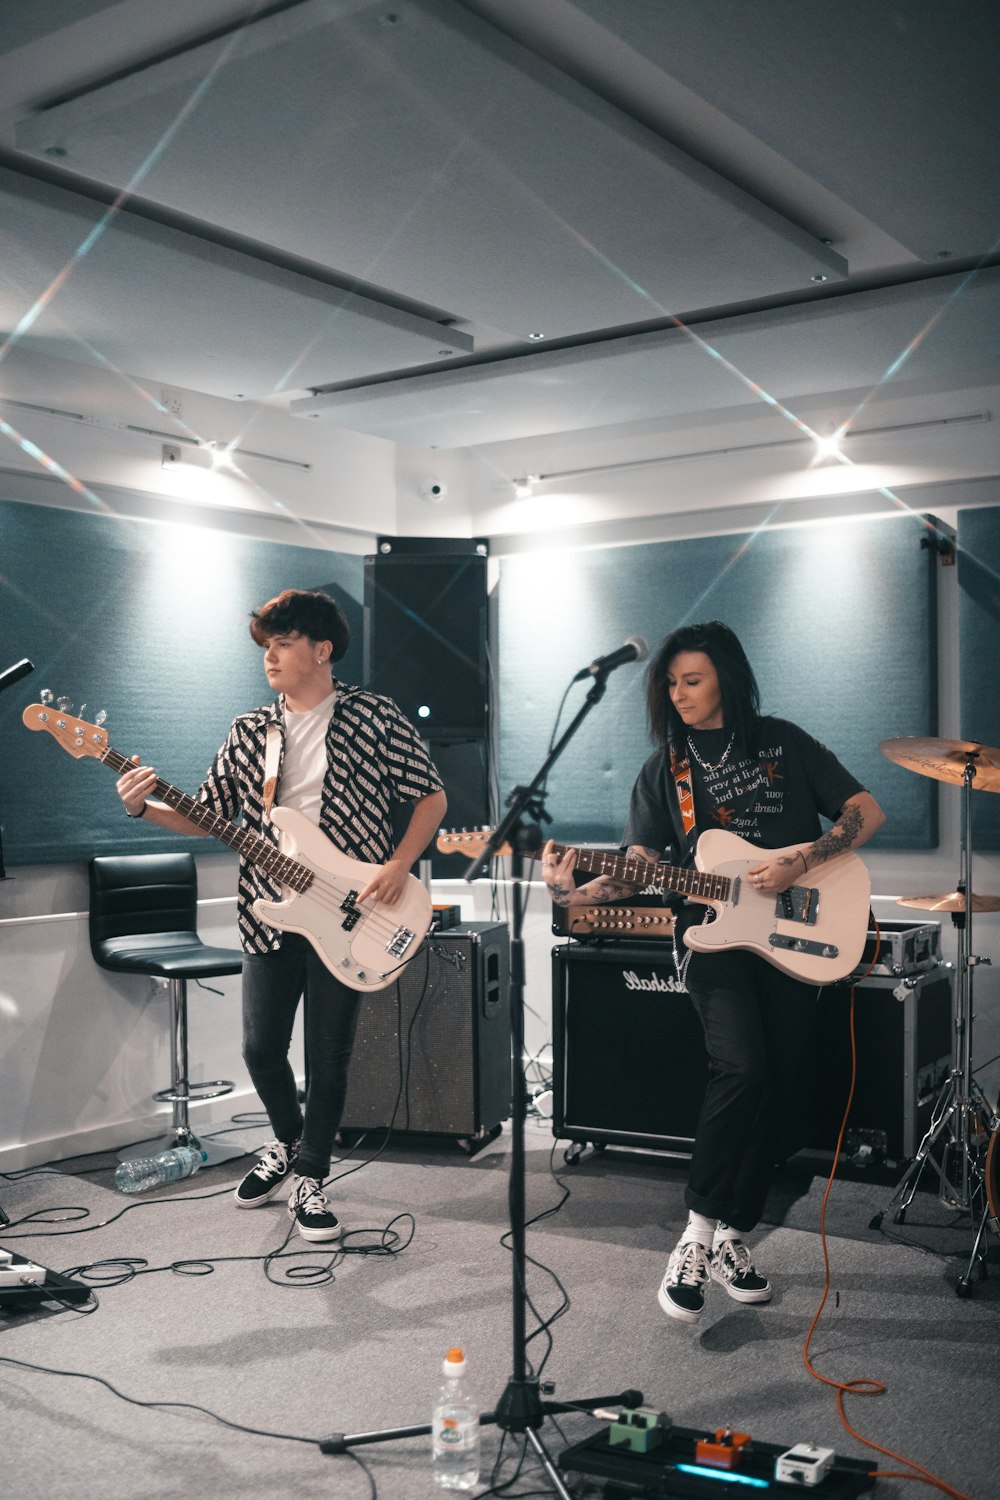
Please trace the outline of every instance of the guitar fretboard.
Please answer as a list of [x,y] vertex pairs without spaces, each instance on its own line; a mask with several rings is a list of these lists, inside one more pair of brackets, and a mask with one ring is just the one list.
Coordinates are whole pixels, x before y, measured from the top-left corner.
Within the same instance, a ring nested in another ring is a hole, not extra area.
[[[652,862],[610,851],[577,849],[577,869],[583,872],[601,874],[635,885],[648,885],[680,894],[696,900],[729,900],[732,884],[730,877],[688,868],[676,867],[663,862]],[[561,858],[572,846],[554,844],[554,850]]]
[[[280,851],[274,844],[249,829],[242,828],[158,777],[155,786],[156,796],[191,823],[232,848],[279,883],[300,892],[307,890],[314,878],[313,871]],[[98,758],[118,774],[135,767],[132,762],[110,747]]]

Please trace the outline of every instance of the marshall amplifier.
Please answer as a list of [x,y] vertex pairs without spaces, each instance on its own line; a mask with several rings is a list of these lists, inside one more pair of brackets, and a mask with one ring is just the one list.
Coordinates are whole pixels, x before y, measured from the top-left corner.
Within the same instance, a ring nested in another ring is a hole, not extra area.
[[610,1144],[654,1149],[689,1158],[707,1075],[707,1062],[701,1027],[685,989],[677,978],[669,943],[618,940],[612,943],[571,944],[553,949],[553,1130],[554,1138],[599,1145]]

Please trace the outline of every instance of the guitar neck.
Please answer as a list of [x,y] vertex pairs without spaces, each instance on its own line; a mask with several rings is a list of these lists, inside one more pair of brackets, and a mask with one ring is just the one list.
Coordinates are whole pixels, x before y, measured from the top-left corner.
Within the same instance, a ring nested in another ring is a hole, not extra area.
[[[648,885],[673,892],[694,900],[712,901],[729,899],[732,882],[729,877],[670,865],[664,862],[653,862],[609,851],[578,849],[576,868],[582,872],[605,875],[632,885]],[[571,846],[554,844],[555,852],[561,857]]]
[[[157,797],[197,828],[233,848],[251,863],[281,884],[300,892],[308,888],[313,879],[313,871],[281,852],[277,846],[253,831],[239,826],[157,776],[155,791]],[[109,746],[98,758],[118,774],[133,768],[133,763]]]

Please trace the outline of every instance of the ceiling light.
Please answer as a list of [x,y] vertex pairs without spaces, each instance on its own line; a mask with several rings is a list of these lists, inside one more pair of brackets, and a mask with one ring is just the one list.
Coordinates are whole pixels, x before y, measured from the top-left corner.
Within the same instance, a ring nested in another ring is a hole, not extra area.
[[528,338],[532,341],[539,341],[544,340],[546,336],[545,333],[536,331],[528,334]]
[[534,492],[534,486],[539,480],[538,474],[527,474],[522,478],[514,481],[514,490],[516,498],[521,499],[528,498],[532,496]]
[[815,439],[816,447],[816,460],[835,459],[841,456],[841,443],[846,433],[846,427],[842,425],[835,430],[828,438],[817,435]]
[[[795,447],[809,441],[807,437],[799,436],[709,449],[691,450],[676,453],[544,473],[530,477],[536,482],[557,481],[617,471],[621,471],[703,459],[711,459],[739,454]],[[948,426],[985,423],[993,420],[990,410],[965,414],[890,424],[875,427],[838,429],[838,441],[851,442],[856,439]]]

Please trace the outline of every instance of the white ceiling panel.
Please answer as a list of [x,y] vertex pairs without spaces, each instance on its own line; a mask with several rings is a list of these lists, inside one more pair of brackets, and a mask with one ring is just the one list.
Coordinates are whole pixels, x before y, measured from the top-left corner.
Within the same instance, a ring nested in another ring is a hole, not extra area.
[[1000,238],[1000,115],[997,74],[1000,57],[1000,6],[987,0],[845,0],[827,6],[784,0],[749,5],[743,0],[576,0],[574,5],[835,194],[928,262],[943,252],[959,257],[987,253]]
[[20,149],[41,155],[55,151],[72,170],[120,186],[131,184],[146,199],[238,234],[505,332],[512,338],[553,337],[630,324],[669,313],[765,297],[843,275],[847,266],[830,248],[449,0],[403,0],[388,12],[381,0],[308,0],[230,37],[179,52],[23,119],[16,134]]
[[581,430],[637,420],[675,417],[761,401],[760,390],[794,406],[795,399],[828,391],[876,387],[883,383],[1000,371],[1000,269],[969,276],[942,277],[886,291],[859,293],[786,309],[708,322],[686,333],[675,329],[495,362],[473,368],[446,370],[292,401],[291,410],[300,416],[314,414],[374,435],[441,448],[464,447],[550,432]]
[[283,389],[309,386],[339,367],[343,378],[426,363],[444,351],[467,353],[472,341],[467,335],[379,304],[126,212],[112,213],[93,201],[0,170],[0,326],[30,348],[89,363],[95,349],[101,360],[118,369],[223,396],[263,397]]

